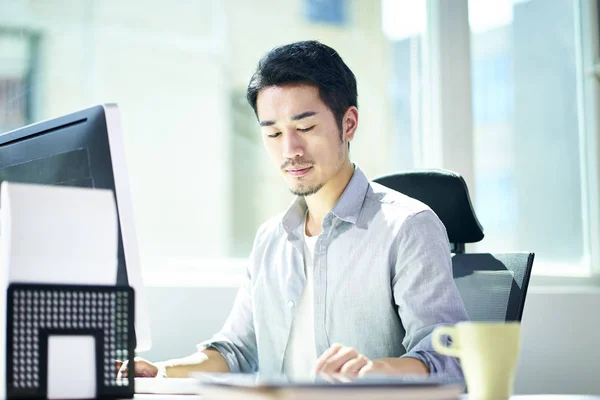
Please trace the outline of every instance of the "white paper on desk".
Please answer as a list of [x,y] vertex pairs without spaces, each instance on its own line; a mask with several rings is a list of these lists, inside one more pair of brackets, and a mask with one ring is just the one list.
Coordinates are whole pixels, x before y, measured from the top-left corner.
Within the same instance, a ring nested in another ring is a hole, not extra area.
[[2,257],[2,268],[8,269],[8,282],[31,283],[81,284],[115,285],[117,274],[117,252],[118,240],[117,216],[113,192],[108,190],[59,186],[37,185],[3,182],[0,188],[0,233]]

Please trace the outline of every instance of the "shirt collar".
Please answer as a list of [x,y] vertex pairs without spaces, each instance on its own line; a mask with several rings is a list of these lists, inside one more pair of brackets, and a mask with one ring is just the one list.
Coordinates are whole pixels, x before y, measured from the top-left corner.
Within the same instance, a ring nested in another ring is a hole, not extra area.
[[[338,218],[348,223],[356,224],[369,186],[369,180],[359,167],[355,166],[354,173],[335,206],[330,212]],[[282,224],[285,231],[290,234],[304,222],[306,216],[307,206],[304,197],[297,196],[282,218]]]

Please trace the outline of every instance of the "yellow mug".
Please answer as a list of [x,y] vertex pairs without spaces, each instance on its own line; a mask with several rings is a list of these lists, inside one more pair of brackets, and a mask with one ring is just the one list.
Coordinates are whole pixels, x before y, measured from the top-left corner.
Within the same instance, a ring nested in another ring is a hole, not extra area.
[[[507,399],[513,394],[514,380],[520,347],[520,322],[468,322],[464,321],[452,326],[439,326],[432,332],[432,343],[434,348],[438,353],[459,358],[465,378],[470,400],[494,400]],[[445,334],[452,339],[451,345],[447,346],[441,340]]]

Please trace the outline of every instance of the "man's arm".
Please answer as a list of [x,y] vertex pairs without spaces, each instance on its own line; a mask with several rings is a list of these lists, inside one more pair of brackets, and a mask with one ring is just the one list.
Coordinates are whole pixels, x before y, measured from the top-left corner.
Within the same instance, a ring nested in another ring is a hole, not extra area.
[[[217,351],[223,359],[228,367],[229,372],[238,373],[250,373],[258,371],[258,356],[253,314],[253,301],[251,291],[251,278],[250,271],[247,271],[245,282],[238,292],[231,312],[220,332],[213,336],[210,340],[203,342],[198,345],[198,350],[200,354],[208,351]],[[214,365],[212,358],[210,358],[210,365]]]
[[[258,369],[257,352],[252,311],[252,300],[250,296],[250,280],[249,275],[243,287],[239,289],[231,312],[222,329],[210,340],[199,344],[197,352],[186,357],[153,363],[138,357],[135,360],[135,377],[170,377],[183,378],[188,377],[190,373],[197,372],[254,372]],[[126,377],[128,373],[128,364],[117,361],[117,377]]]
[[[451,257],[446,230],[437,216],[431,210],[418,212],[406,221],[400,231],[397,258],[392,283],[395,302],[398,308],[398,312],[406,332],[403,344],[407,352],[399,360],[404,358],[411,359],[410,364],[414,365],[415,361],[419,360],[426,366],[430,373],[442,373],[449,376],[462,377],[462,371],[458,360],[452,357],[440,355],[433,348],[431,341],[431,332],[439,325],[450,325],[469,319],[453,279]],[[406,362],[397,361],[400,368],[410,368]]]
[[[403,357],[401,358],[384,358],[373,361],[375,365],[374,369],[383,373],[394,373],[414,375],[429,375],[429,369],[425,363],[419,359],[407,357]],[[377,368],[377,364],[381,364],[381,366]]]
[[[260,243],[265,224],[259,229],[255,238],[253,249],[249,262],[244,283],[238,292],[231,311],[221,331],[208,340],[199,344],[197,352],[186,357],[155,363],[136,357],[135,376],[144,377],[155,377],[159,375],[171,377],[186,377],[192,372],[236,372],[249,373],[258,371],[258,359],[256,338],[254,325],[251,270],[253,265],[255,251]],[[117,360],[116,364],[118,376],[127,377],[128,366]]]
[[[197,372],[229,372],[229,368],[227,363],[219,351],[210,349],[193,354],[187,357],[160,362],[153,363],[137,356],[135,359],[135,377],[147,377],[151,378],[158,377],[168,377],[183,378],[188,377],[190,373]],[[117,375],[118,378],[125,378],[128,374],[128,365],[118,360],[116,364],[118,370]]]
[[[256,343],[253,319],[250,272],[248,271],[244,285],[239,289],[231,312],[220,332],[215,335],[209,340],[198,345],[198,351],[186,357],[153,363],[138,357],[135,360],[135,377],[154,377],[158,376],[177,377],[186,377],[193,372],[256,372],[258,368],[257,348]],[[127,377],[128,366],[117,361],[118,376]]]
[[186,357],[157,363],[158,369],[164,368],[165,375],[169,377],[180,378],[184,378],[195,372],[230,372],[229,366],[224,358],[219,351],[212,349],[208,349],[196,353]]
[[[194,372],[256,372],[258,368],[257,351],[253,320],[250,273],[248,271],[245,283],[239,290],[231,312],[220,332],[211,339],[198,345],[198,351],[186,357],[153,363],[138,357],[135,360],[135,377],[174,377],[183,378]],[[117,362],[118,377],[126,377],[128,373],[128,365]]]

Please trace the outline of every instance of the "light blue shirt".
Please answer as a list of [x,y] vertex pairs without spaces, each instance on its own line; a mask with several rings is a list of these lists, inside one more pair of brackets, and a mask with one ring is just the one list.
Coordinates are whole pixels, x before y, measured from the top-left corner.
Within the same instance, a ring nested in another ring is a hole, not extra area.
[[[351,347],[373,360],[386,357],[412,357],[423,361],[433,373],[462,379],[462,372],[457,359],[435,353],[431,343],[431,333],[436,326],[452,324],[469,319],[453,279],[449,244],[445,228],[433,211],[421,202],[370,181],[357,166],[354,174],[334,208],[323,218],[323,230],[316,243],[314,255],[314,328],[316,351],[319,356],[335,342]],[[251,255],[245,283],[238,293],[231,312],[221,331],[210,340],[199,345],[199,349],[214,348],[222,353],[232,372],[255,373],[277,375],[283,373],[283,362],[290,335],[295,308],[306,283],[303,258],[303,225],[307,208],[304,198],[298,197],[286,212],[265,222],[258,230]]]

